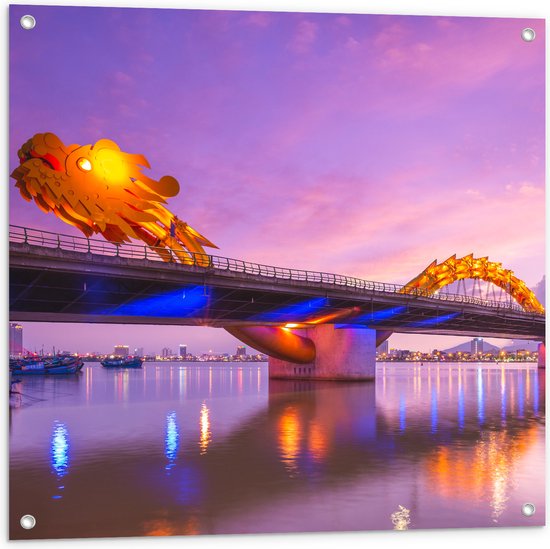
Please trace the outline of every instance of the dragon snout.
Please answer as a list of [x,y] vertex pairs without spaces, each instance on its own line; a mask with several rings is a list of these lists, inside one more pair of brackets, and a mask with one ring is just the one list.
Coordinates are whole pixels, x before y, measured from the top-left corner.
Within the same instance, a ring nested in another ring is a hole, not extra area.
[[[60,150],[60,140],[53,134],[37,134],[26,142],[18,151],[18,156],[21,164],[33,159],[39,159],[48,167],[57,171],[64,171],[63,162],[58,158]],[[57,155],[53,153],[58,153]]]

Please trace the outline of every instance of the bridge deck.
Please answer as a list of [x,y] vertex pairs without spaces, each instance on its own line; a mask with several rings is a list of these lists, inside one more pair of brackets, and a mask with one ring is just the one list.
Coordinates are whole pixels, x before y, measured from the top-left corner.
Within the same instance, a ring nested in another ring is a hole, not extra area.
[[544,339],[545,319],[543,315],[524,312],[512,304],[488,302],[475,298],[445,294],[433,297],[399,293],[400,286],[361,281],[363,285],[346,283],[357,279],[322,273],[311,273],[327,275],[323,280],[294,279],[280,274],[291,270],[280,269],[279,274],[255,274],[237,269],[170,263],[104,254],[88,250],[76,251],[38,245],[27,240],[22,242],[10,241],[10,319],[20,321],[78,322],[141,324],[202,325],[217,326],[299,323],[316,321],[361,326],[398,332],[406,332],[534,339]]

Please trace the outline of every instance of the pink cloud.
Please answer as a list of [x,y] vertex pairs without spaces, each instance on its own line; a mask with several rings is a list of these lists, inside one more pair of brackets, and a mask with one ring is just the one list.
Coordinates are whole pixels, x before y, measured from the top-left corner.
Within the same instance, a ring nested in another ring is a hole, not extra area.
[[254,12],[245,17],[245,23],[249,25],[261,28],[266,28],[272,23],[273,19],[273,14],[268,12]]
[[289,49],[296,53],[303,54],[309,51],[315,42],[317,37],[318,28],[318,24],[309,20],[303,20],[298,23],[293,36],[288,45]]

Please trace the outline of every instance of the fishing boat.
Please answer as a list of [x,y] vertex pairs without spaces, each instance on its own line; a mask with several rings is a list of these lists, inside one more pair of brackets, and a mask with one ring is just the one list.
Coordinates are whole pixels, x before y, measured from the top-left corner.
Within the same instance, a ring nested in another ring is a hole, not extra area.
[[13,375],[64,375],[77,373],[82,368],[83,362],[79,357],[63,357],[43,358],[30,357],[26,358],[18,359],[10,361],[10,370]]
[[102,366],[108,368],[142,368],[143,359],[139,357],[118,357],[114,356],[106,359],[101,362]]

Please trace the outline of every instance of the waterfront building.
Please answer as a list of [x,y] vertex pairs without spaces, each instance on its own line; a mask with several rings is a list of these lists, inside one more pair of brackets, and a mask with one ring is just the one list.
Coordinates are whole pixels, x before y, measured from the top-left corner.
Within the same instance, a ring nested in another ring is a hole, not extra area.
[[127,345],[116,345],[114,348],[114,355],[126,357],[129,356],[129,346]]
[[387,339],[381,344],[377,347],[377,352],[380,354],[385,354],[387,355],[389,351],[389,340]]
[[21,356],[23,353],[23,328],[20,324],[14,323],[10,323],[9,327],[10,329],[9,350],[10,356]]
[[187,355],[187,345],[185,344],[180,344],[179,347],[179,356],[185,358]]
[[471,353],[469,354],[473,355],[482,354],[483,352],[483,338],[474,338],[471,342]]
[[238,346],[236,352],[236,356],[241,357],[245,357],[246,355],[246,347],[244,346]]

